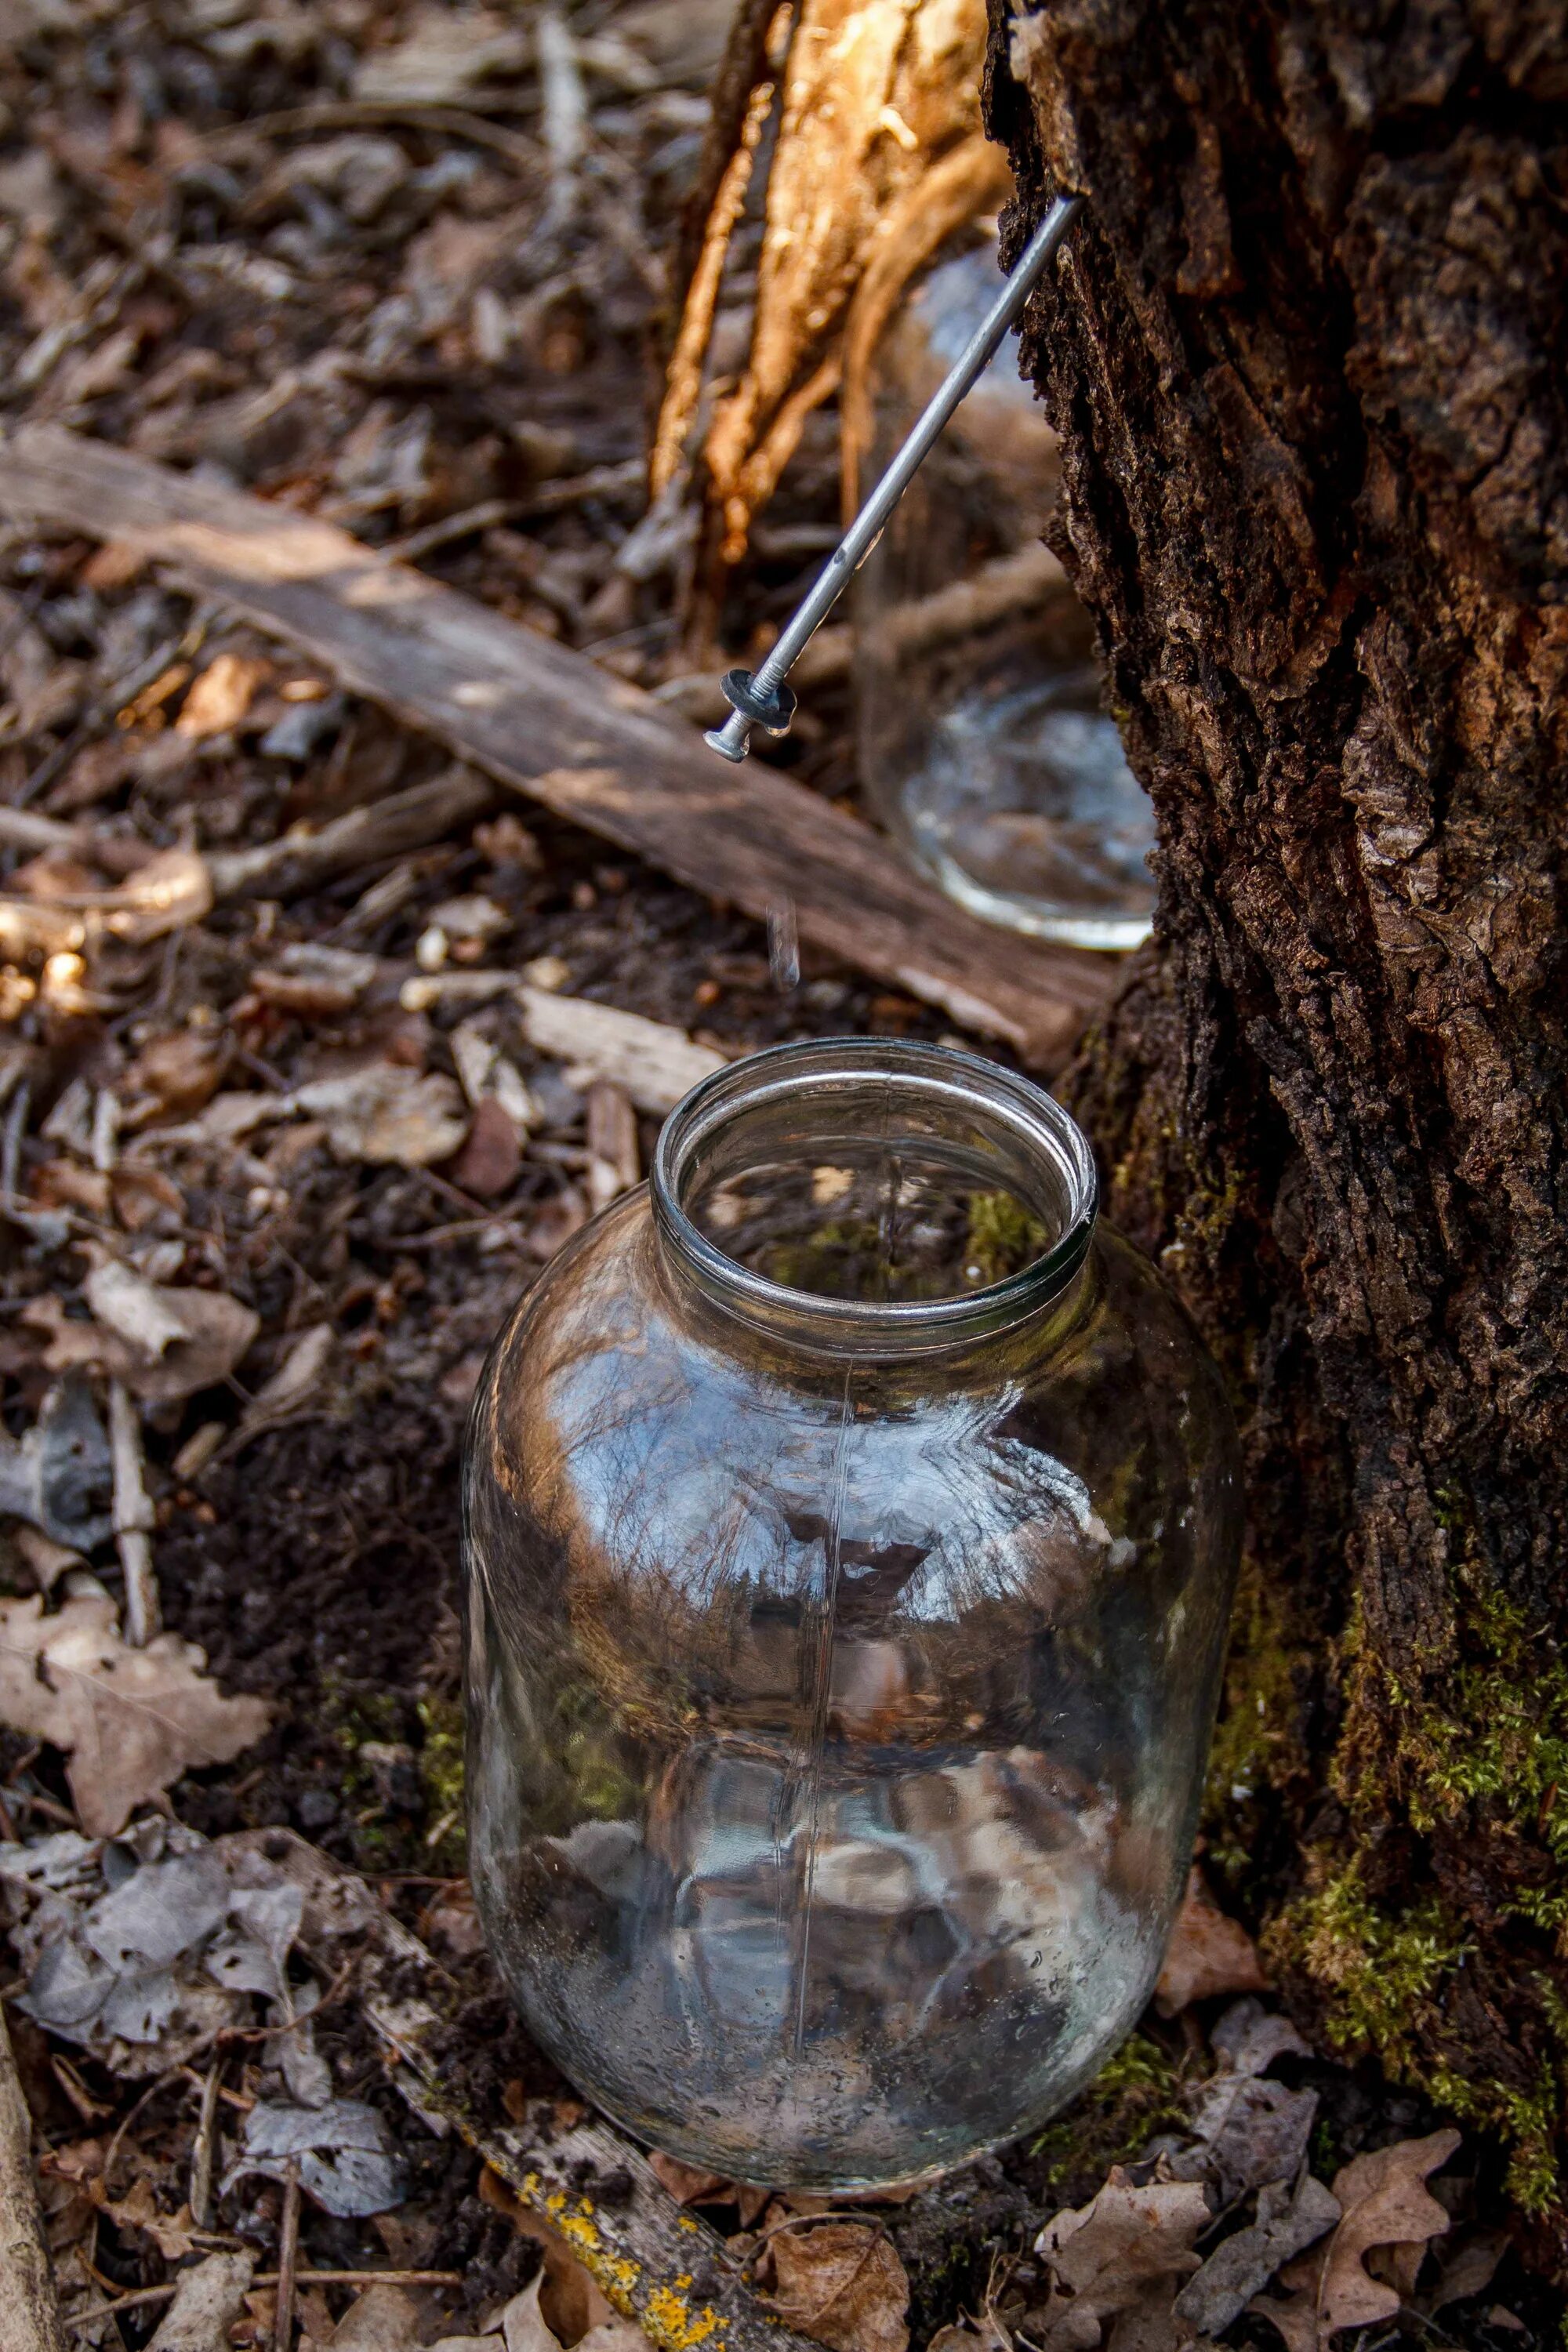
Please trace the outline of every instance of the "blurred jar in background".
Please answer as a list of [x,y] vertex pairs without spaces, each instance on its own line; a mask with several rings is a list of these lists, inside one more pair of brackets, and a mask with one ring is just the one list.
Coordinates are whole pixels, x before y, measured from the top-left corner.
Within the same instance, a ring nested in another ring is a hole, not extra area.
[[[876,814],[913,859],[954,898],[982,918],[1045,938],[1100,950],[1129,950],[1147,937],[1155,898],[1147,856],[1155,837],[1152,805],[1128,766],[1114,720],[1105,710],[1092,621],[1041,540],[1059,478],[1057,442],[1030,386],[1018,379],[1016,341],[1010,337],[929,456],[858,576],[856,592],[856,725],[860,777]],[[976,224],[968,250],[954,248],[916,281],[877,346],[867,482],[879,477],[994,300],[1000,281],[993,224]]]

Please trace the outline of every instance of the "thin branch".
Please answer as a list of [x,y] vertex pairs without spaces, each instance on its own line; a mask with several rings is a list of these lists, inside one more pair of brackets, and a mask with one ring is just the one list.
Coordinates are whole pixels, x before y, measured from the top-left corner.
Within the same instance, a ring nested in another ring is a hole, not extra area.
[[32,2157],[32,2121],[22,2090],[4,2015],[0,2009],[0,2352],[64,2352],[64,2340],[37,2200]]

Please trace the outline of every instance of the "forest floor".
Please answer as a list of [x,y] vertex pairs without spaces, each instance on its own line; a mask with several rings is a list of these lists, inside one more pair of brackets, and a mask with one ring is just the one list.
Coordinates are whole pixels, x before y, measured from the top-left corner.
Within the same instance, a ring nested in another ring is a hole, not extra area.
[[[520,2300],[544,2263],[532,2350],[616,2325],[468,2146],[400,2096],[353,1976],[254,1912],[180,1913],[174,1865],[277,1895],[266,1833],[287,1829],[364,1885],[437,1962],[452,2068],[479,2121],[552,2137],[580,2110],[511,2016],[484,1955],[463,1873],[456,1474],[465,1412],[489,1338],[554,1248],[647,1163],[662,1105],[596,1043],[542,1051],[517,991],[468,986],[489,971],[653,1021],[721,1056],[805,1034],[949,1034],[942,1016],[854,971],[792,958],[763,928],[479,779],[445,835],[273,894],[213,897],[211,862],[451,777],[446,751],[126,549],[14,523],[0,528],[0,807],[58,821],[72,839],[30,849],[12,829],[0,932],[0,1909],[12,2034],[39,2137],[47,2231],[75,2341],[147,2343],[177,2282],[216,2254],[249,2251],[255,2273],[216,2341],[273,2341],[280,2238],[299,2231],[284,2334],[385,2351],[469,2332],[523,2341]],[[325,518],[690,710],[721,660],[681,633],[673,552],[637,542],[670,251],[727,19],[712,0],[588,0],[557,23],[587,113],[568,168],[523,16],[340,0],[0,0],[0,373],[7,421],[49,421]],[[1302,2352],[1333,2336],[1531,2347],[1556,2328],[1556,2301],[1520,2262],[1496,2161],[1363,2064],[1310,2049],[1257,1998],[1250,1947],[1198,1910],[1187,1921],[1188,1971],[1085,2099],[1041,2137],[862,2221],[802,2222],[795,2268],[756,2269],[778,2313],[844,2352],[898,2352],[954,2325],[992,2346],[1156,2352],[1198,2335]],[[763,645],[835,536],[838,478],[829,415],[816,420],[728,594],[725,652]],[[60,1975],[92,1904],[139,1882],[190,1931],[161,1961],[132,1939],[89,1999]],[[780,758],[800,782],[853,805],[847,690],[829,684]],[[666,2182],[752,2257],[784,2208],[665,2167]],[[255,2121],[305,2110],[348,2133],[269,2155]],[[111,1684],[150,1672],[157,1735],[131,1742]],[[741,333],[758,221],[737,236],[720,335]],[[1164,2252],[1137,2255],[1124,2206],[1138,2192]],[[69,1706],[36,1669],[51,1657],[89,1696]],[[136,1609],[166,1631],[129,1664]],[[1094,2201],[1089,2220],[1035,2245],[1054,2215]],[[1321,2179],[1343,2218],[1302,2220]],[[338,2110],[374,2110],[368,2145]],[[1242,2308],[1273,2282],[1276,2317]]]

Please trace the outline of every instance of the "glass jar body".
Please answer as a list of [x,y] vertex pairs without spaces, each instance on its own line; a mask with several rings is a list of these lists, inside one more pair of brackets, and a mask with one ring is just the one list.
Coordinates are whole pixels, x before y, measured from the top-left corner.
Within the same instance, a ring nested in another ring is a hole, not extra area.
[[832,2189],[906,2179],[948,2167],[1037,2124],[1074,2095],[1129,2029],[1150,1993],[1184,1876],[1215,1706],[1237,1543],[1235,1435],[1215,1370],[1183,1314],[1147,1264],[1103,1228],[1066,1294],[1020,1328],[953,1352],[906,1362],[834,1358],[754,1331],[684,1285],[639,1192],[594,1224],[555,1261],[495,1345],[476,1402],[465,1476],[471,1873],[491,1949],[532,2032],[567,2074],[632,2131],[692,2163],[748,2180]]
[[[1147,858],[1155,838],[1152,805],[1129,768],[1114,719],[1106,711],[1092,620],[1040,541],[1058,488],[1058,445],[1030,387],[1018,380],[1016,343],[1009,337],[927,458],[855,582],[857,761],[877,817],[913,860],[951,895],[984,919],[1051,939],[1099,949],[1131,949],[1148,934],[1155,895]],[[915,285],[879,346],[872,382],[875,437],[866,478],[878,478],[995,294],[998,279],[994,238],[947,258]]]

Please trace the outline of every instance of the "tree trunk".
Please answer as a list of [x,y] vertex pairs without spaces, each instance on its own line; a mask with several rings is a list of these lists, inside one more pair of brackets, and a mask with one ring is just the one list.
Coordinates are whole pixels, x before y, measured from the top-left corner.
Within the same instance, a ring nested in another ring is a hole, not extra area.
[[1568,2023],[1568,1240],[1564,1231],[1563,678],[1568,655],[1568,461],[1563,376],[1568,12],[1555,0],[1445,0],[1384,11],[1328,0],[1055,0],[994,32],[988,101],[1033,219],[1048,187],[1082,190],[1089,207],[1031,317],[1025,354],[1066,443],[1058,550],[1100,623],[1131,757],[1159,808],[1161,907],[1155,942],[1080,1061],[1070,1091],[1106,1161],[1111,1213],[1168,1267],[1228,1369],[1247,1424],[1253,1537],[1219,1746],[1210,1854],[1268,1919],[1266,1948],[1287,1987],[1342,2047],[1363,2048],[1511,2147],[1511,2189],[1563,2261],[1568,2244],[1559,2179]]

